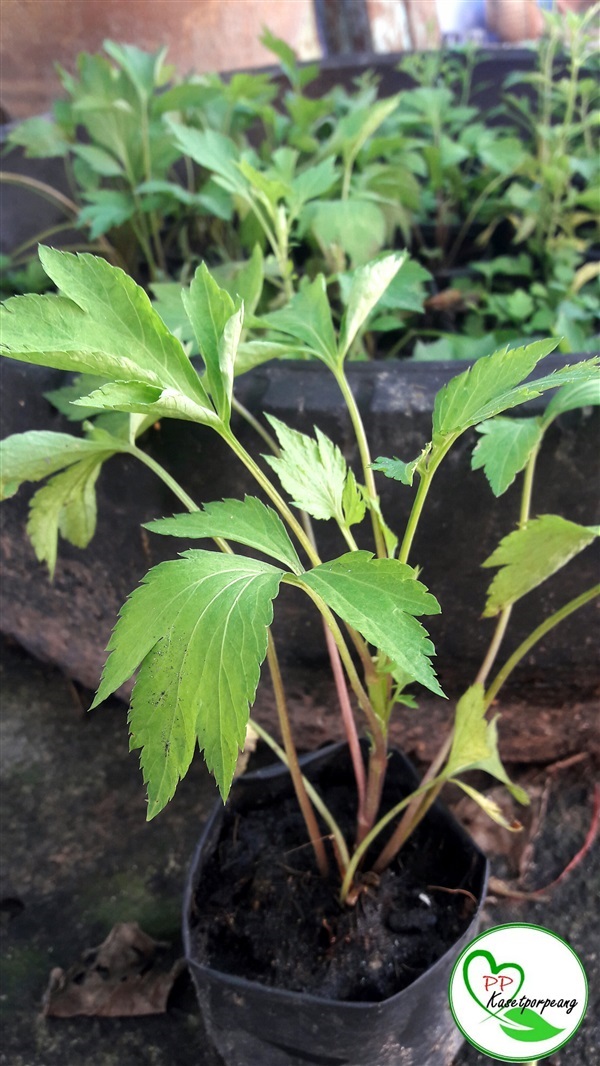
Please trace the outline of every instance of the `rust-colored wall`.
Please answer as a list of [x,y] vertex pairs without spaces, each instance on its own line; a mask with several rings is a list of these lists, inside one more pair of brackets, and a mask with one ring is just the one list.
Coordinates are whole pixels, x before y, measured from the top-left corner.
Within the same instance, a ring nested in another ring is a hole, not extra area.
[[274,57],[257,42],[263,25],[284,39],[306,60],[320,54],[315,24],[312,0],[0,0],[1,31],[0,38],[1,84],[0,102],[10,117],[22,117],[46,110],[61,90],[54,68],[55,61],[72,70],[79,51],[98,51],[105,38],[133,44],[151,51],[168,44],[168,60],[176,64],[179,72],[225,70],[264,65],[275,62]]

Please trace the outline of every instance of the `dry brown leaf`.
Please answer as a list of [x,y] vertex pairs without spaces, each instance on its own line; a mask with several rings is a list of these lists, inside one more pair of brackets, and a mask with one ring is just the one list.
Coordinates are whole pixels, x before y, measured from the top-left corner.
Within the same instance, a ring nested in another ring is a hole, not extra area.
[[164,970],[164,955],[170,944],[153,940],[134,921],[116,924],[104,942],[98,947],[85,952],[81,960],[66,971],[55,967],[51,972],[48,987],[44,996],[43,1011],[44,1015],[64,1018],[80,1015],[112,1017],[156,1014],[165,1012],[169,994],[174,982],[185,967],[184,959],[177,960],[168,970]]

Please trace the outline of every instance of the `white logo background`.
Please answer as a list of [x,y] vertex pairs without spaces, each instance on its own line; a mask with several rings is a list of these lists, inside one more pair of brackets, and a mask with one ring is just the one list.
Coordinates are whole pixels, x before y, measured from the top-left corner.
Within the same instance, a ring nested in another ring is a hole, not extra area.
[[[450,1005],[457,1025],[472,1044],[489,1055],[512,1062],[529,1062],[533,1059],[548,1055],[562,1046],[572,1037],[583,1019],[587,1004],[587,978],[578,957],[568,945],[556,935],[540,927],[522,924],[512,924],[493,928],[480,935],[464,949],[454,967],[449,986]],[[517,1008],[506,1005],[506,1000],[517,999]]]

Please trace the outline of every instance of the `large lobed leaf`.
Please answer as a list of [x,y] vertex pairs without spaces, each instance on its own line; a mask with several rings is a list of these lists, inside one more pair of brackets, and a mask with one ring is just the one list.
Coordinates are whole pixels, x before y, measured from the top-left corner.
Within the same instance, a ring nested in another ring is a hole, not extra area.
[[141,765],[148,792],[148,818],[154,817],[166,805],[189,766],[196,740],[224,798],[228,795],[240,747],[244,742],[250,704],[254,698],[267,646],[267,629],[273,618],[272,602],[278,591],[283,571],[260,561],[208,551],[189,550],[178,559],[154,566],[124,605],[109,644],[110,653],[93,707],[104,700],[140,667],[131,702],[131,749],[142,748]]
[[170,333],[143,290],[121,270],[90,254],[76,255],[40,247],[40,257],[45,270],[62,295],[28,295],[9,299],[1,310],[2,348],[5,354],[22,361],[101,376],[110,381],[124,382],[131,379],[181,394],[197,409],[198,417],[215,421],[216,417],[206,393],[180,342]]
[[528,593],[561,568],[573,557],[589,545],[599,534],[599,527],[585,527],[555,515],[544,515],[529,521],[524,527],[514,531],[504,538],[489,558],[483,563],[483,567],[500,567],[489,588],[484,617],[493,616]]
[[443,695],[429,658],[436,652],[426,632],[414,615],[440,613],[439,603],[416,578],[414,570],[409,566],[393,559],[375,559],[370,552],[356,551],[316,567],[303,575],[301,581],[319,595],[335,613],[364,636],[366,640],[382,651],[410,677],[439,695]]
[[518,349],[500,351],[479,359],[472,367],[454,378],[438,392],[435,402],[433,420],[434,434],[445,435],[457,433],[505,409],[504,405],[485,414],[486,409],[495,402],[502,403],[502,398],[527,378],[533,371],[539,361],[553,350],[558,343],[554,340],[536,342]]
[[191,538],[221,537],[251,547],[276,559],[296,574],[303,572],[295,549],[278,514],[255,497],[246,496],[243,501],[231,499],[206,504],[201,511],[180,514],[146,523],[144,527],[157,534]]

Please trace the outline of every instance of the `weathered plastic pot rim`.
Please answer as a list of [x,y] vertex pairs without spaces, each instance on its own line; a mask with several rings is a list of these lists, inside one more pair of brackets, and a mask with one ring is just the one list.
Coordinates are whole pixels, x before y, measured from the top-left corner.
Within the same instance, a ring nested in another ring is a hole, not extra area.
[[[417,1007],[420,991],[433,981],[446,987],[445,971],[449,977],[452,962],[464,945],[475,936],[487,888],[488,861],[463,828],[442,805],[437,801],[432,810],[451,823],[455,831],[472,854],[474,861],[472,876],[478,885],[476,909],[467,927],[451,946],[430,966],[406,987],[381,1001],[361,1001],[341,1000],[269,986],[260,982],[220,970],[213,965],[198,960],[192,941],[191,916],[203,859],[211,850],[217,840],[225,810],[223,804],[216,805],[203,830],[188,873],[183,904],[183,930],[184,952],[196,989],[200,1005],[203,1010],[203,995],[209,995],[208,986],[218,986],[215,994],[233,997],[253,996],[260,1010],[261,1001],[272,1003],[274,1015],[278,1010],[292,1022],[294,1009],[306,1012],[314,1008],[320,1018],[328,1012],[338,1012],[348,1021],[377,1021],[384,1026],[384,1016],[403,1005],[409,1007],[414,999],[415,1006],[408,1013],[409,1021]],[[299,1048],[265,1039],[265,1046],[293,1055],[284,1062],[313,1062],[350,1063],[347,1058],[329,1058],[322,1050],[316,1055],[314,1050],[303,1055]],[[244,781],[250,784],[278,779],[289,773],[280,763],[244,776]],[[331,744],[302,758],[305,768],[325,761],[346,748],[345,744]],[[416,776],[411,764],[397,751],[396,756],[401,763],[403,772]],[[235,1059],[235,1066],[243,1061],[252,1062],[252,1058]],[[197,979],[207,983],[203,990]],[[223,1031],[217,1024],[216,1031]]]

